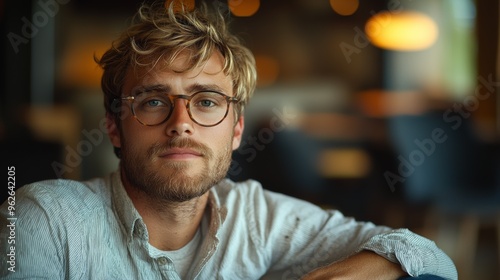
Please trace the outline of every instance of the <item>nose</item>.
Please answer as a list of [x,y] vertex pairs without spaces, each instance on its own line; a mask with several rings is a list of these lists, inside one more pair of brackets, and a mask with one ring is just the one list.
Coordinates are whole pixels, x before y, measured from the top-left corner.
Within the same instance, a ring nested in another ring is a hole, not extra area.
[[194,132],[194,123],[190,117],[186,105],[188,101],[181,98],[178,98],[173,101],[174,105],[173,110],[169,118],[166,123],[166,134],[169,136],[183,136],[192,135]]

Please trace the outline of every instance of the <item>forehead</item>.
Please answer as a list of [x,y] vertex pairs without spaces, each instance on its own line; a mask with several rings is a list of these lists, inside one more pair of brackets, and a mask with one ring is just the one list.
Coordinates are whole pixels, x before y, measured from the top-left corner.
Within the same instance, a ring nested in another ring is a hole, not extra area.
[[228,95],[232,95],[232,80],[230,76],[225,74],[223,70],[224,66],[224,57],[218,52],[214,52],[207,61],[198,66],[192,67],[189,69],[191,65],[190,53],[186,52],[182,52],[169,64],[168,64],[159,59],[154,67],[129,67],[126,75],[122,92],[123,95],[128,95],[132,93],[134,89],[147,87],[153,85],[163,85],[169,88],[173,88],[177,90],[181,89],[185,89],[195,84],[211,84],[216,85],[224,90]]

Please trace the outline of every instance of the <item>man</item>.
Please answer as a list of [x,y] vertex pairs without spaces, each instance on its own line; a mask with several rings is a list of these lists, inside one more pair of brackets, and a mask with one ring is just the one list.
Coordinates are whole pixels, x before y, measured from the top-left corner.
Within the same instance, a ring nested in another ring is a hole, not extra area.
[[212,15],[203,9],[190,12],[174,7],[155,4],[141,7],[132,25],[97,62],[104,68],[102,86],[105,96],[109,137],[121,161],[119,171],[108,176],[84,182],[57,180],[34,183],[17,192],[15,230],[15,273],[4,269],[9,259],[10,246],[5,241],[9,234],[8,204],[2,206],[1,248],[2,274],[10,279],[44,278],[44,279],[297,279],[396,279],[403,276],[435,275],[450,279],[457,279],[455,267],[449,258],[430,241],[403,229],[395,230],[357,222],[336,211],[325,211],[308,203],[265,190],[255,181],[236,183],[224,178],[228,170],[232,153],[240,144],[244,127],[243,110],[255,87],[256,75],[253,56],[227,29],[221,16]]

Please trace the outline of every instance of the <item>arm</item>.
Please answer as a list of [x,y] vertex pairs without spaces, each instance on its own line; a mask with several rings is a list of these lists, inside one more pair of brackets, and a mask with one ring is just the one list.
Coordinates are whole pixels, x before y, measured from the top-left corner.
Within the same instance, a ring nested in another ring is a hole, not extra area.
[[447,279],[458,279],[457,272],[452,260],[432,241],[416,234],[406,229],[398,229],[385,233],[376,235],[371,238],[361,246],[360,250],[368,250],[374,252],[392,262],[400,263],[402,268],[411,276],[420,276],[426,274],[440,276]]
[[400,265],[389,261],[370,251],[362,251],[345,259],[314,270],[303,277],[302,280],[310,280],[314,279],[318,280],[325,279],[358,279],[362,280],[366,279],[381,280],[392,280],[407,275],[407,273],[403,271]]
[[304,279],[398,279],[403,276],[408,275],[414,277],[425,275],[434,275],[448,279],[456,279],[458,278],[455,266],[448,256],[438,248],[433,242],[406,229],[397,229],[392,231],[375,235],[359,247],[354,254],[344,259],[338,261],[334,261],[326,265],[312,271],[304,276]]
[[[413,277],[428,274],[440,276],[447,279],[457,279],[457,273],[453,263],[446,254],[437,247],[435,243],[406,229],[399,229],[395,230],[370,223],[359,222],[344,216],[338,211],[333,210],[325,211],[307,203],[271,193],[266,193],[267,208],[260,207],[256,209],[267,209],[268,223],[262,224],[262,228],[268,228],[263,232],[262,237],[272,248],[272,270],[283,272],[284,277],[290,278],[303,276],[319,267],[339,268],[343,261],[349,260],[348,264],[360,264],[352,269],[357,272],[361,267],[368,268],[362,260],[366,259],[366,251],[374,252],[382,269],[387,265],[397,264],[398,272],[403,272]],[[349,255],[353,258],[346,259]],[[364,254],[355,255],[361,252]]]
[[417,235],[406,229],[398,229],[387,232],[374,235],[359,247],[354,253],[347,258],[339,260],[333,260],[328,264],[321,267],[306,274],[304,279],[345,279],[379,279],[399,279],[399,277],[407,275],[414,277],[425,275],[434,275],[448,279],[458,279],[456,268],[450,258],[431,241],[421,236]]
[[[7,202],[0,207],[0,260],[2,264],[0,271],[0,278],[5,279],[61,279],[65,277],[62,270],[64,266],[61,255],[61,242],[56,238],[62,235],[49,220],[54,218],[49,209],[44,209],[36,202],[30,198],[23,195],[23,191],[19,190],[16,197],[15,212],[11,215],[7,208]],[[11,235],[12,239],[8,239]]]

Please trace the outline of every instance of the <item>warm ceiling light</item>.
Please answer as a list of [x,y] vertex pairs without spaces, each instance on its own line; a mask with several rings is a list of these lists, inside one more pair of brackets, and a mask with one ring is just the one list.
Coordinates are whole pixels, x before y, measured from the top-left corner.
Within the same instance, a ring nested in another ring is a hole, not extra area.
[[174,11],[178,12],[184,10],[190,11],[194,10],[195,6],[195,0],[166,0],[165,2],[165,6],[168,10],[168,8],[170,5],[174,5],[173,6]]
[[411,51],[422,50],[427,48],[434,44],[438,36],[438,27],[434,20],[424,14],[416,12],[402,12],[397,14],[389,12],[381,12],[370,18],[366,24],[365,31],[372,44],[376,46],[384,49],[402,51]]
[[354,14],[358,8],[359,6],[359,1],[357,0],[329,0],[330,4],[333,10],[337,13],[344,16],[348,16]]
[[260,0],[228,0],[228,5],[233,15],[240,17],[247,17],[251,16],[257,12],[260,6]]

